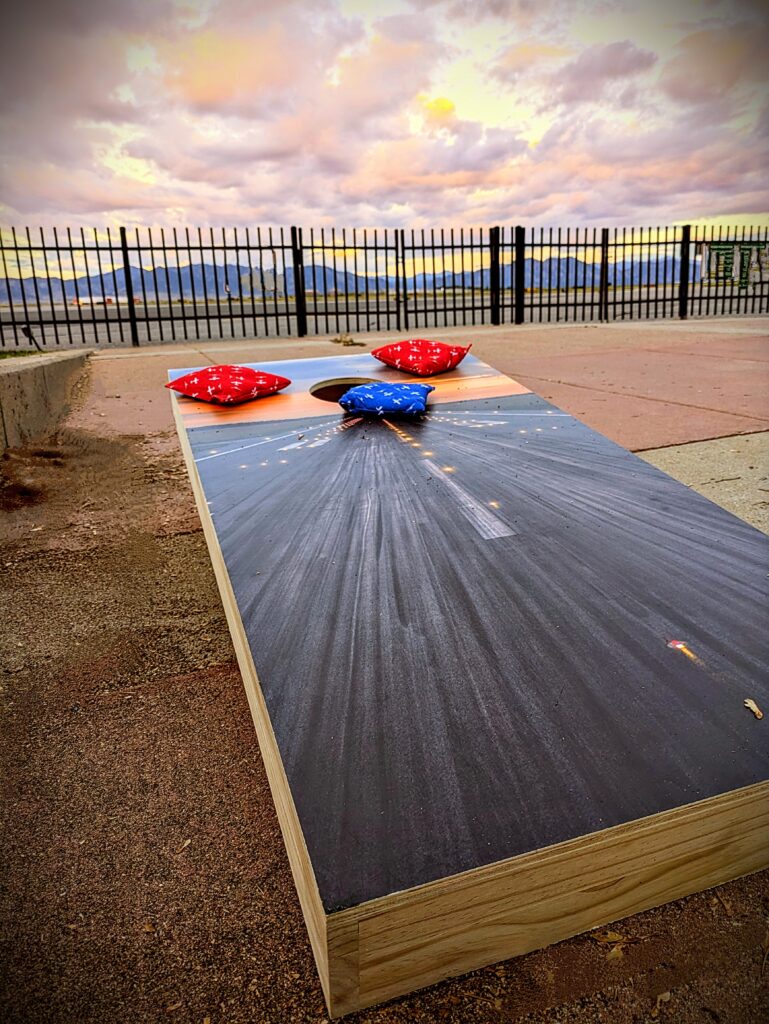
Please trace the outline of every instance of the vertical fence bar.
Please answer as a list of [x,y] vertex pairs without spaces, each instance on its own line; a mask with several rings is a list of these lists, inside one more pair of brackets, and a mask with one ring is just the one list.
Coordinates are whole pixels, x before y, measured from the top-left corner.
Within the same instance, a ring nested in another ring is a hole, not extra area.
[[[15,312],[14,302],[12,293],[11,280],[9,276],[6,256],[5,245],[3,239],[2,231],[0,228],[0,255],[2,258],[3,272],[11,319],[11,325],[13,332],[15,346],[19,348],[18,324]],[[5,346],[4,331],[2,336],[3,346]],[[54,227],[54,235],[56,229]]]
[[[719,299],[720,301],[720,312],[722,316],[725,311],[725,280],[723,268],[717,260],[716,268],[714,306],[714,315],[719,315]],[[724,241],[723,232],[724,226],[719,224],[718,233],[718,239],[719,247]]]
[[[571,265],[571,227],[566,227],[566,279],[564,286],[566,291],[563,303],[563,317],[568,323],[568,300],[570,276],[569,272]],[[560,243],[560,228],[558,228],[558,239]],[[574,292],[574,305],[576,302],[576,295]],[[558,283],[560,286],[560,272],[558,278]],[[576,314],[573,318],[576,319]]]
[[445,233],[444,228],[440,228],[440,233],[441,276],[443,307],[443,321],[442,326],[447,328],[448,324],[447,289],[445,243]]
[[40,292],[36,268],[32,247],[29,226],[26,229],[27,248],[32,270],[32,278],[37,314],[37,323],[41,331],[43,344],[45,344],[45,327],[43,323],[43,319]]
[[149,254],[151,266],[151,282],[150,286],[154,294],[154,298],[159,332],[161,342],[165,341],[165,335],[163,321],[163,316],[161,306],[161,296],[158,278],[157,263],[155,253],[155,248],[151,232],[151,227],[148,225],[148,234]]
[[320,233],[321,236],[320,241],[322,256],[323,284],[323,302],[325,326],[325,332],[329,334],[329,303],[328,299],[329,293],[329,268],[326,261],[325,234],[325,228],[321,226]]
[[345,319],[345,331],[349,334],[351,329],[350,324],[350,305],[348,259],[348,251],[346,233],[346,228],[342,227],[342,264],[344,276]]
[[248,288],[251,308],[250,313],[255,338],[259,337],[256,316],[254,289],[254,271],[252,259],[252,252],[250,239],[249,226],[245,227],[245,244],[248,263],[248,280],[249,284]]
[[583,245],[583,258],[581,271],[582,283],[581,322],[585,322],[587,318],[587,313],[588,297],[587,293],[588,285],[588,253],[590,253],[590,260],[591,264],[594,254],[594,249],[590,249],[589,235],[589,231],[586,226],[583,230],[584,247]]
[[[595,227],[592,228],[592,241],[590,265],[590,286],[591,292],[589,305],[590,309],[589,318],[592,322],[595,309],[595,273],[596,261],[595,257],[597,248],[597,232]],[[586,243],[587,241],[587,228],[586,230]]]
[[[400,269],[403,275],[402,279],[403,295],[403,310],[404,330],[409,331],[408,286],[406,264],[406,259],[405,230],[401,228],[400,235],[400,250],[401,258]],[[397,259],[396,262],[396,273],[399,273],[397,266]]]
[[339,296],[339,280],[337,262],[337,255],[336,232],[333,226],[331,228],[331,246],[332,268],[332,275],[334,302],[334,315],[335,325],[334,330],[341,334],[342,329],[340,325],[341,321],[340,317]]
[[655,270],[654,289],[654,318],[658,318],[659,282],[659,260],[660,256],[659,237],[659,227],[655,227],[655,259],[654,266]]
[[291,226],[291,241],[294,278],[295,305],[297,325],[297,335],[304,338],[307,334],[307,319],[305,287],[301,229],[295,226]]
[[[532,319],[534,319],[533,309],[536,291],[537,322],[543,323],[545,319],[545,301],[544,296],[546,272],[544,255],[545,251],[545,227],[540,225],[538,241],[536,237],[536,229],[532,227],[531,231],[532,239],[532,275],[531,282],[532,304]],[[539,251],[539,259],[534,258],[534,251]]]
[[[746,248],[745,243],[745,225],[743,225],[741,230],[740,251],[740,264],[739,271],[740,275],[739,288],[737,300],[737,312],[747,312],[747,301],[750,276],[750,251],[748,246],[747,272],[745,285],[743,285],[743,274],[742,270],[743,262],[743,250]],[[751,234],[747,238],[751,240]]]
[[189,228],[185,228],[185,235],[188,259],[189,261],[190,289],[193,308],[193,320],[195,327],[196,340],[200,340],[200,335],[199,320],[197,312],[197,295],[194,276],[193,246],[190,242]]
[[136,250],[139,264],[138,267],[142,298],[141,299],[144,312],[143,320],[147,336],[147,341],[151,342],[156,339],[153,338],[149,306],[147,286],[148,282],[147,276],[143,265],[142,252],[146,252],[146,247],[142,248],[140,235],[138,227],[135,230]]
[[12,228],[13,246],[15,259],[19,276],[19,281],[22,303],[24,314],[24,325],[22,328],[22,334],[29,339],[30,335],[30,323],[29,308],[26,285],[21,266],[21,261],[19,253],[19,249],[18,240],[15,227]]
[[689,266],[691,226],[687,224],[683,226],[680,246],[678,311],[680,319],[686,319],[688,315],[689,281]]
[[108,249],[110,256],[110,262],[112,278],[112,283],[115,296],[117,322],[121,345],[124,341],[123,318],[120,306],[120,300],[116,269],[116,262],[114,257],[115,249],[112,239],[109,225],[106,230],[107,236]]
[[41,225],[39,228],[41,248],[43,255],[46,277],[46,282],[48,289],[48,295],[51,312],[51,317],[53,321],[54,336],[56,345],[60,344],[58,328],[58,319],[55,308],[52,284],[48,260],[47,248],[43,229]]
[[[189,340],[187,322],[187,315],[183,284],[182,280],[179,254],[180,248],[178,241],[177,230],[174,225],[173,230],[173,247],[175,259],[176,278],[179,296],[180,310],[183,331],[185,340]],[[161,227],[161,240],[165,248],[165,242],[164,229]]]
[[[414,285],[415,299],[415,326],[428,327],[428,286],[427,282],[425,238],[425,229],[421,228],[421,238],[420,255],[422,270],[422,299],[422,321],[420,325],[418,317],[419,315],[418,303],[416,299],[418,291],[416,267],[414,277],[415,281]],[[414,247],[415,240],[413,230],[412,233],[412,247]]]
[[519,325],[524,323],[525,281],[525,228],[518,224],[514,230],[514,244],[515,248],[514,267],[514,324]]
[[318,302],[317,277],[315,255],[314,227],[310,227],[310,240],[311,270],[313,299],[314,333],[319,335]]
[[81,226],[80,232],[81,242],[85,268],[85,277],[88,295],[90,320],[94,343],[99,344],[98,331],[94,316],[94,300],[88,255],[85,238],[84,230]]
[[[369,251],[367,229],[363,228],[363,273],[364,295],[365,299],[364,304],[364,317],[367,331],[370,327],[371,323],[370,317],[371,313],[370,302],[369,277],[369,260],[368,255]],[[376,273],[376,244],[374,247],[374,257],[375,275]],[[377,299],[377,306],[376,315],[378,319],[378,296]],[[360,290],[360,285],[356,282],[356,289]],[[357,260],[356,262],[356,274],[357,272]]]
[[98,237],[97,229],[93,228],[94,247],[96,252],[97,266],[102,306],[104,313],[104,321],[106,328],[108,345],[112,343],[112,334],[110,325],[108,297],[105,292],[104,281],[104,275],[101,256],[101,248]]
[[[476,305],[475,296],[475,259],[474,236],[474,229],[470,226],[469,233],[470,259],[470,280],[471,324],[475,326],[475,309]],[[482,260],[481,262],[481,285],[482,283]]]
[[608,320],[608,294],[609,232],[609,228],[601,228],[601,252],[599,276],[599,321],[603,322]]
[[[467,320],[466,287],[467,289],[465,259],[465,249],[464,228],[459,228],[460,262],[460,271],[462,310],[462,325],[466,326]],[[471,260],[471,274],[472,272],[472,258]]]
[[[430,228],[430,235],[431,256],[432,276],[432,285],[433,303],[432,307],[433,315],[433,326],[438,327],[438,319],[437,312],[438,308],[437,297],[437,280],[436,261],[435,238],[434,229]],[[427,317],[425,321],[425,326],[427,326]]]
[[129,321],[132,344],[133,347],[139,347],[139,340],[131,269],[129,262],[126,229],[122,225],[119,229],[123,263],[126,294],[129,310]]
[[72,242],[71,230],[68,226],[67,233],[68,245],[73,273],[73,283],[75,295],[75,301],[78,312],[78,319],[81,337],[81,343],[85,345],[86,339],[85,324],[84,322],[80,295],[78,273],[74,255],[75,251]]
[[202,228],[197,228],[198,240],[198,244],[197,248],[199,256],[200,270],[201,275],[203,292],[204,315],[209,341],[211,338],[211,327],[210,318],[208,286],[205,260],[204,262],[202,235]]
[[227,304],[227,310],[225,316],[229,318],[230,338],[236,338],[235,328],[232,293],[229,276],[228,252],[232,248],[227,244],[226,228],[222,226],[223,275],[223,284],[224,294]]
[[499,286],[500,258],[500,251],[499,226],[493,226],[489,230],[490,264],[490,291],[491,325],[500,325],[500,290]]
[[453,326],[457,326],[457,312],[456,279],[455,248],[454,229],[450,228],[450,244],[451,264],[452,282],[451,280],[452,296]]
[[[393,244],[395,260],[395,278],[394,282],[395,292],[396,322],[396,330],[400,333],[401,327],[400,283],[399,278],[399,236],[398,229],[393,229]],[[385,262],[386,301],[387,315],[386,322],[388,331],[390,327],[390,318],[389,305],[390,301],[389,286],[389,264],[387,243],[388,233],[388,229],[384,228]]]
[[357,258],[358,254],[357,229],[353,227],[352,232],[353,262],[354,291],[355,299],[355,313],[356,333],[360,331],[360,298],[358,266],[358,262]]
[[[288,286],[287,261],[286,256],[287,248],[290,248],[290,244],[287,245],[284,235],[284,228],[280,227],[280,243],[279,247],[281,255],[283,269],[284,287],[284,299],[286,322],[286,334],[291,337],[291,313],[289,301]],[[296,278],[294,281],[294,306],[296,312]]]
[[221,296],[219,280],[219,270],[217,258],[216,245],[214,238],[213,227],[209,229],[209,237],[212,261],[213,275],[216,305],[216,316],[218,323],[220,339],[224,338],[221,302]]
[[[164,262],[163,266],[165,278],[167,297],[171,322],[172,336],[173,340],[177,340],[176,323],[176,318],[173,307],[174,302],[172,294],[171,281],[168,266],[168,250],[163,227],[160,228],[161,246],[161,250],[163,253]],[[184,323],[184,308],[182,303],[181,309],[182,323],[185,341],[187,337],[186,321]],[[174,255],[177,271],[178,273],[178,249],[174,247]],[[179,302],[181,302],[182,297],[180,288]]]
[[[374,265],[375,287],[376,319],[376,329],[378,332],[381,328],[380,297],[379,253],[378,244],[378,229],[374,229]],[[387,229],[384,229],[383,247],[384,261],[385,322],[388,330],[390,326],[389,289],[389,265],[387,244],[388,240]]]

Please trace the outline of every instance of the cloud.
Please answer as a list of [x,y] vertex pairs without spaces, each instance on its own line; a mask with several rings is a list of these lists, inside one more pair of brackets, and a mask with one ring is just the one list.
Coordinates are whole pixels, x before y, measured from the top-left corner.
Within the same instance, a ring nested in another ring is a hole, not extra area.
[[579,56],[559,68],[551,77],[551,84],[555,91],[555,101],[567,104],[599,101],[604,97],[607,86],[631,78],[653,67],[658,58],[655,53],[638,47],[628,39],[603,45],[593,45],[582,51]]
[[573,10],[582,5],[572,2],[567,5],[567,0],[409,0],[411,5],[420,10],[431,10],[442,9],[448,17],[465,21],[477,22],[490,19],[522,26],[528,26],[549,16],[553,10],[559,7]]
[[700,105],[727,98],[738,87],[766,83],[769,79],[769,62],[766,57],[769,46],[769,20],[763,18],[759,25],[743,25],[705,29],[687,34],[678,45],[676,55],[666,62],[660,81],[663,92],[674,101]]
[[[253,9],[244,17],[238,16],[239,3],[222,3],[202,27],[161,43],[156,51],[163,70],[163,82],[171,97],[187,109],[199,112],[252,116],[289,108],[308,92],[310,84],[321,81],[345,48],[361,40],[361,25],[343,17],[326,5],[310,5],[300,14],[290,2],[264,11],[257,18]],[[298,32],[297,17],[302,19],[302,29]]]
[[500,81],[508,83],[514,83],[523,75],[533,70],[539,70],[570,54],[570,50],[566,47],[546,42],[539,42],[531,40],[513,44],[501,52],[491,69],[491,75]]
[[7,217],[48,224],[308,224],[404,225],[661,221],[769,208],[765,174],[769,112],[760,11],[750,0],[656,1],[655,34],[635,35],[629,18],[626,39],[614,42],[599,17],[632,9],[629,0],[467,0],[391,0],[353,17],[338,0],[118,0],[32,0],[9,11],[11,37],[0,67],[0,174]]

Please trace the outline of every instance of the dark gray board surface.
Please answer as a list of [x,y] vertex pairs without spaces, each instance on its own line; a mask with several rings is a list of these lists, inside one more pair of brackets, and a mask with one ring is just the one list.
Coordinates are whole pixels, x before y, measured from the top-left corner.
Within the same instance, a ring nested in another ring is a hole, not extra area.
[[769,779],[769,717],[759,723],[742,704],[750,696],[769,712],[769,541],[764,535],[540,399],[533,394],[436,405],[421,422],[359,420],[328,404],[328,414],[311,419],[190,428],[188,434],[252,653],[325,908],[328,912]]

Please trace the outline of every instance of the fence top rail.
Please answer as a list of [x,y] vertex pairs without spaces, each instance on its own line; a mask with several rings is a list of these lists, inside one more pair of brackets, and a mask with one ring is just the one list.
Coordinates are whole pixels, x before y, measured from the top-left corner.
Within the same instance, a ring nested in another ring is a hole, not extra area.
[[[247,238],[237,233],[248,231],[247,227],[212,226],[208,227],[140,226],[125,229],[128,240],[155,235],[157,248],[186,248],[188,231],[191,245],[196,239],[195,248],[202,242],[205,246],[254,248],[276,246],[291,247],[290,228],[264,227],[254,225],[252,230],[267,233],[265,237]],[[663,232],[681,233],[685,227],[699,237],[707,235],[717,240],[764,244],[769,226],[759,223],[748,226],[732,226],[696,224],[612,226],[605,228],[586,226],[528,226],[523,228],[532,236],[560,238],[560,244],[566,245],[581,234],[585,237],[607,230],[616,238],[620,232],[632,240],[656,237]],[[412,238],[437,238],[443,233],[444,242],[449,245],[453,234],[455,244],[461,244],[460,231],[468,240],[471,233],[475,237],[487,237],[494,226],[455,227],[446,225],[428,228],[406,228],[362,227],[358,228],[306,227],[299,228],[303,242],[310,236],[330,247],[348,245],[354,237],[361,246],[373,244],[374,233],[386,240],[402,234],[406,243]],[[51,232],[73,230],[67,228],[0,225],[0,244],[13,248],[81,249],[85,248],[122,249],[120,241],[105,234],[111,229],[74,229],[81,234],[81,244],[72,246],[62,241],[47,241]],[[499,230],[513,232],[522,225],[508,224],[500,226]],[[161,237],[164,230],[177,232],[177,240]],[[40,240],[27,242],[27,232]]]

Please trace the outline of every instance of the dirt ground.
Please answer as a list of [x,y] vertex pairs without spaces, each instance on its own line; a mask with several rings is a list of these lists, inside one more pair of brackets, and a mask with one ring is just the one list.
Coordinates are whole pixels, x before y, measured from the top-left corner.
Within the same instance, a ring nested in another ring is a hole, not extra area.
[[[2,600],[2,827],[0,1020],[9,1024],[170,1021],[197,1024],[320,1022],[328,1019],[208,556],[161,387],[167,356],[147,371],[144,425],[104,412],[122,407],[112,374],[94,361],[65,428],[43,444],[5,455],[0,483]],[[769,872],[763,872],[631,918],[613,926],[623,940],[603,944],[595,932],[471,974],[349,1018],[357,1024],[553,1022],[766,1024],[769,1019]]]

